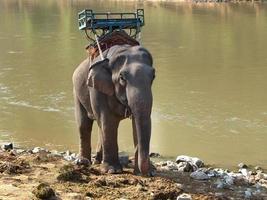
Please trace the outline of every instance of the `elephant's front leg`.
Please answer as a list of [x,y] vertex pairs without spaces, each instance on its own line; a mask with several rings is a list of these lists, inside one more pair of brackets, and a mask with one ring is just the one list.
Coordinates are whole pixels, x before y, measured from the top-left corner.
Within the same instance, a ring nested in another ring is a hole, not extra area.
[[96,150],[96,154],[94,162],[94,164],[100,164],[102,161],[103,155],[102,140],[102,135],[103,135],[100,126],[98,129],[98,140]]
[[103,159],[102,161],[101,170],[104,173],[121,173],[122,171],[122,167],[119,161],[118,152],[118,145],[117,140],[118,130],[119,120],[115,117],[109,115],[105,115],[105,117],[103,117],[101,122],[102,136]]

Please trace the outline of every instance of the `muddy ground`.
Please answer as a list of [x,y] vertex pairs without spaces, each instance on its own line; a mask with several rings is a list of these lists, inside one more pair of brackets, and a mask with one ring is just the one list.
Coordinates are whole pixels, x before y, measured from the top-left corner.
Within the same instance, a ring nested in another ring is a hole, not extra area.
[[[94,165],[90,167],[83,167],[75,165],[59,156],[54,156],[45,152],[34,154],[26,152],[18,154],[10,152],[5,152],[0,150],[0,200],[9,199],[7,200],[16,199],[22,200],[35,199],[82,199],[166,199],[175,199],[180,195],[184,193],[191,195],[192,199],[244,199],[243,194],[237,191],[247,186],[240,184],[235,184],[236,188],[226,189],[218,189],[213,186],[215,180],[198,181],[190,178],[189,173],[185,173],[157,170],[155,177],[143,177],[134,175],[131,166],[124,168],[124,173],[115,175],[105,174],[100,174],[99,165]],[[256,199],[265,199],[263,197]]]

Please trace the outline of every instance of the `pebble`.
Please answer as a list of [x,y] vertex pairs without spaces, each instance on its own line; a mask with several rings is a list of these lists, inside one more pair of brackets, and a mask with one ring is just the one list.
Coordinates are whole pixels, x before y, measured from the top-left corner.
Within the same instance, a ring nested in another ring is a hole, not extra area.
[[179,195],[177,198],[177,200],[192,200],[192,199],[191,195],[183,193],[184,194]]
[[207,174],[201,171],[194,171],[196,172],[192,172],[190,175],[191,178],[198,180],[206,180],[210,178]]
[[14,149],[13,148],[13,143],[6,143],[4,144],[3,144],[1,148],[2,148],[2,150],[6,151]]

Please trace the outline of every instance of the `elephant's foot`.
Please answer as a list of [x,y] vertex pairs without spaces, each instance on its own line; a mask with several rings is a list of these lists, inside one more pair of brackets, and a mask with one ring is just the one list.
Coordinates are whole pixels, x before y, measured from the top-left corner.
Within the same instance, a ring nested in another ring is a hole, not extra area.
[[82,156],[80,156],[74,161],[76,165],[89,166],[91,166],[91,162],[90,159],[86,158]]
[[104,173],[114,174],[118,173],[122,173],[122,165],[121,167],[120,163],[112,164],[110,164],[106,162],[104,162],[101,166],[101,172]]
[[97,152],[95,157],[93,161],[93,164],[100,164],[102,161],[102,152]]
[[150,165],[149,170],[147,174],[143,174],[141,173],[137,164],[135,164],[134,171],[133,173],[136,175],[140,176],[141,175],[151,177],[155,176],[156,172],[156,168],[151,162]]

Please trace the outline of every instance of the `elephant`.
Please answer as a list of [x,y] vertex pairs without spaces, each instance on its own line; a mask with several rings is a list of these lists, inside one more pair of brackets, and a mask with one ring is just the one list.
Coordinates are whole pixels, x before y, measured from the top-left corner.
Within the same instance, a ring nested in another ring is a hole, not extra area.
[[99,128],[99,132],[95,161],[97,163],[101,163],[101,171],[104,173],[122,173],[122,167],[119,161],[117,135],[119,123],[120,121],[129,117],[132,119],[133,138],[135,149],[135,162],[134,173],[149,176],[152,170],[149,157],[151,133],[151,113],[153,100],[152,91],[152,84],[155,77],[155,70],[153,67],[153,62],[152,55],[143,47],[139,45],[133,46],[125,44],[126,45],[115,45],[103,52],[104,60],[101,60],[100,55],[91,61],[89,58],[85,59],[75,70],[73,74],[73,87],[75,110],[75,115],[80,137],[79,156],[82,160],[86,159],[91,163],[91,136],[93,121],[97,122]]

